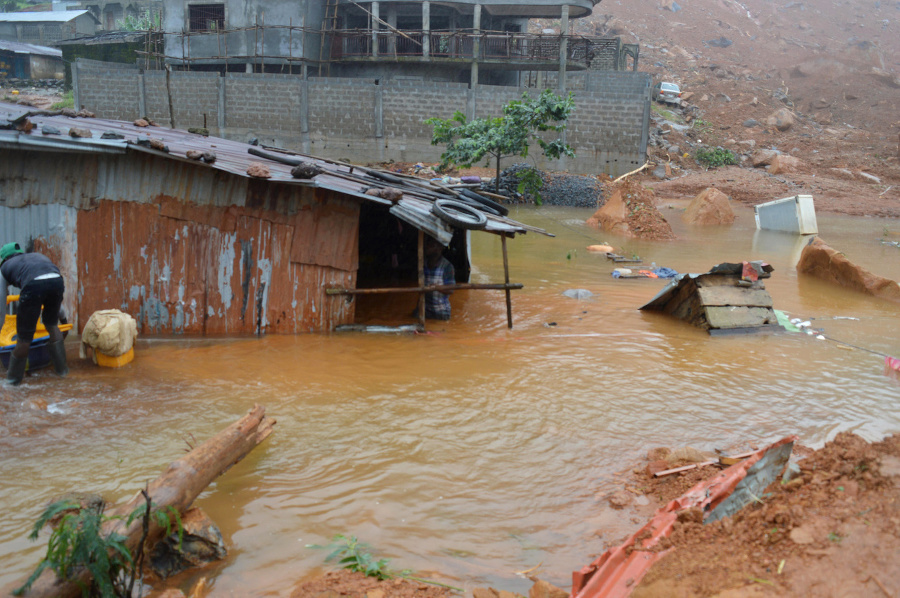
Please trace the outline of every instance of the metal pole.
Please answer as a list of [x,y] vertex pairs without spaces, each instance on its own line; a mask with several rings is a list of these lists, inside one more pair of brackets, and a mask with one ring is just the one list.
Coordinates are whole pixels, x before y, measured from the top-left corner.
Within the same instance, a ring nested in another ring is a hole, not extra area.
[[[501,238],[503,258],[505,284],[509,286],[509,271],[506,235],[502,233]],[[505,288],[508,328],[512,330],[513,326],[511,304],[511,297],[510,288]]]

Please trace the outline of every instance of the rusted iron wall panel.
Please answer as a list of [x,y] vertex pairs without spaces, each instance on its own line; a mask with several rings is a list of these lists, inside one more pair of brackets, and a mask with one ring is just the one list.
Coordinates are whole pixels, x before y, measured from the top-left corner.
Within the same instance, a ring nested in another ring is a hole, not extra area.
[[344,270],[356,270],[358,266],[358,246],[359,202],[348,198],[344,198],[333,192],[317,188],[314,201],[302,203],[295,224],[292,257],[294,262],[329,266]]
[[355,284],[355,272],[290,261],[295,226],[262,219],[239,208],[190,209],[181,211],[182,218],[193,213],[200,221],[171,217],[159,212],[173,211],[172,198],[162,198],[159,205],[104,201],[94,210],[82,212],[78,218],[79,260],[79,311],[83,321],[98,309],[116,307],[135,316],[142,334],[230,334],[285,333],[331,330],[336,325],[353,321],[354,306],[325,296],[323,285],[346,286]]

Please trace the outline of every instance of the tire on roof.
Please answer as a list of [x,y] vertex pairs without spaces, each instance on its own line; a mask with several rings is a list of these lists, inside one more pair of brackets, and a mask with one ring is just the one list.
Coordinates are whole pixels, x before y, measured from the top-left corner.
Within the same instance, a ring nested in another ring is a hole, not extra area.
[[446,223],[458,228],[473,230],[480,230],[484,229],[487,223],[487,219],[484,213],[473,207],[459,201],[439,199],[434,202],[432,209],[433,213]]

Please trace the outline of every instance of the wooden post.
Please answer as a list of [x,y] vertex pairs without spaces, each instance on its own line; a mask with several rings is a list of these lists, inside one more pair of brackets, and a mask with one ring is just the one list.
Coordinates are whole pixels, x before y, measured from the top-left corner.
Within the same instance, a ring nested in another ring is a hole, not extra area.
[[[505,284],[509,285],[509,273],[508,258],[506,238],[506,234],[501,234],[502,250],[503,255],[504,277]],[[511,299],[510,288],[505,288],[507,314],[508,328],[512,329],[513,327],[511,305]]]
[[[424,269],[425,265],[424,248],[424,232],[420,230],[418,233],[418,247],[417,251],[418,255],[418,282],[420,287],[425,287],[425,276]],[[424,329],[425,325],[425,307],[426,293],[422,292],[419,297],[418,310],[419,323]]]
[[170,63],[165,65],[166,71],[166,88],[168,100],[169,113],[170,119],[170,128],[175,129],[176,127],[173,104],[172,92],[171,87],[171,67]]

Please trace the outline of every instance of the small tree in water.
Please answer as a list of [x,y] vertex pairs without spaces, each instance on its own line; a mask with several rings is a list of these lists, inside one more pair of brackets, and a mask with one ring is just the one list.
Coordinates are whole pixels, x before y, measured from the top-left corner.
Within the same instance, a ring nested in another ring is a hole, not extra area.
[[[503,106],[503,115],[499,117],[468,121],[463,113],[456,111],[451,119],[430,118],[424,122],[433,126],[432,145],[446,144],[446,149],[442,156],[442,164],[468,168],[485,157],[488,161],[494,157],[496,167],[495,192],[499,192],[500,178],[500,162],[502,158],[515,156],[528,157],[530,141],[534,140],[539,144],[544,155],[550,158],[575,157],[573,149],[558,138],[548,142],[537,134],[548,131],[561,132],[566,128],[566,122],[574,106],[573,94],[563,97],[547,89],[535,99],[524,93],[521,100],[514,100]],[[539,191],[543,182],[538,171],[534,169],[525,173],[519,185],[519,191],[534,194],[536,203],[540,204]]]

